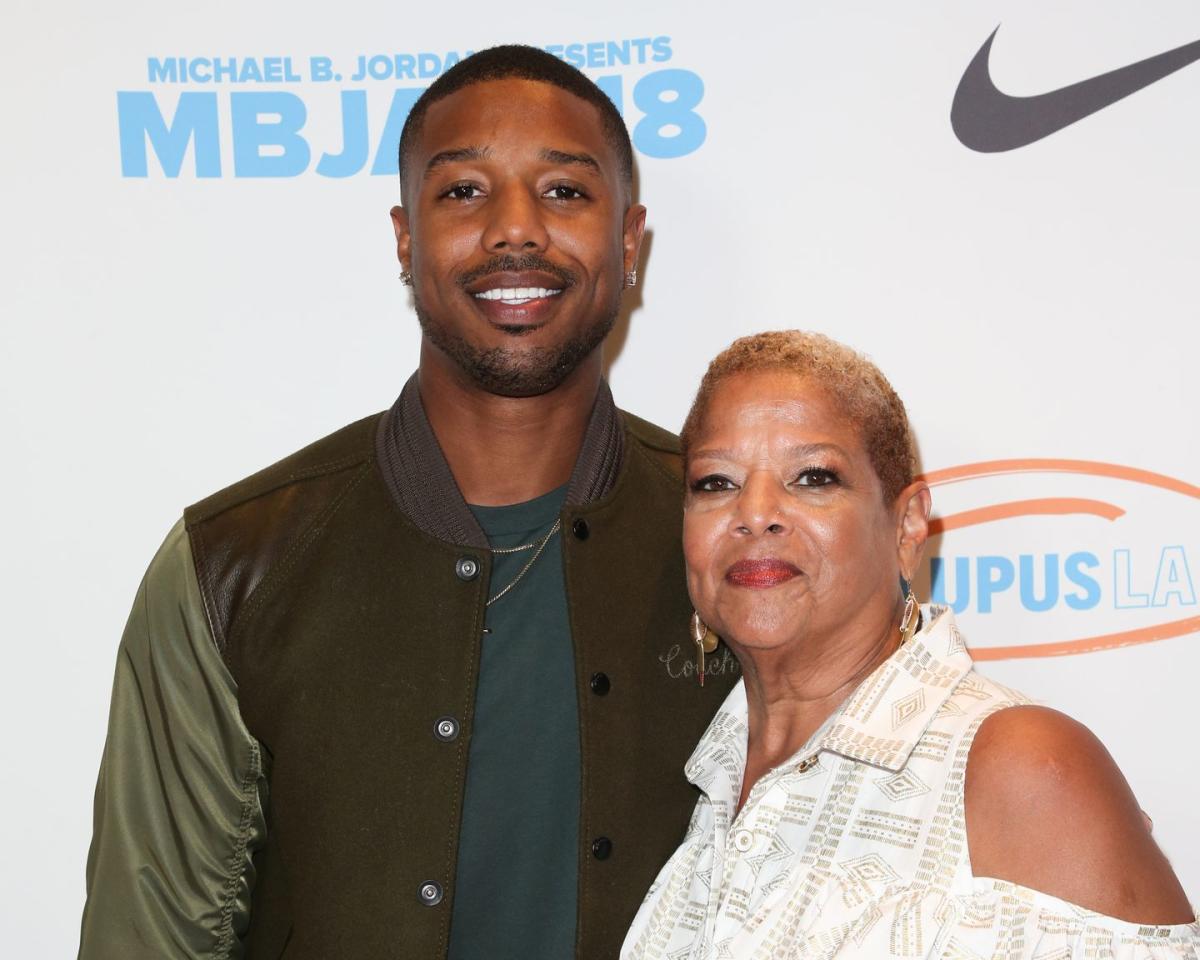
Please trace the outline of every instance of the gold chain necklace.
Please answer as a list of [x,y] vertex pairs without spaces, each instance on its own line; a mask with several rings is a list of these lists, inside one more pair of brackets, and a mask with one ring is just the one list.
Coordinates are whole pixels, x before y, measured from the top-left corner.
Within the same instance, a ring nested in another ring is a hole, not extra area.
[[485,607],[489,607],[513,589],[528,572],[543,552],[549,541],[561,528],[561,518],[557,518],[548,533],[540,541],[509,548],[494,548],[490,551],[494,554],[513,554],[533,549],[534,553],[515,577],[497,593],[486,601]]

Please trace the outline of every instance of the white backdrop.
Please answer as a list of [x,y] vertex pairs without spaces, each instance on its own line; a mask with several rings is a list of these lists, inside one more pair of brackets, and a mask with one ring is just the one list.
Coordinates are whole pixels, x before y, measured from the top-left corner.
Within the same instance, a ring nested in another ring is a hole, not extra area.
[[[933,592],[953,604],[985,671],[1084,720],[1121,764],[1192,898],[1200,898],[1196,757],[1200,532],[1196,307],[1200,65],[1188,67],[1038,142],[1006,153],[978,154],[955,139],[949,108],[965,67],[998,23],[991,74],[1002,91],[1025,96],[1054,90],[1200,38],[1196,3],[1008,0],[765,4],[607,2],[569,11],[463,0],[452,8],[359,2],[174,5],[124,0],[51,6],[8,0],[0,61],[5,92],[0,377],[5,445],[0,583],[5,607],[0,906],[6,952],[24,957],[70,955],[76,942],[94,783],[118,638],[144,566],[183,506],[390,402],[415,363],[419,334],[396,268],[388,210],[399,194],[394,176],[370,174],[394,95],[427,84],[449,55],[512,40],[559,47],[620,95],[639,150],[640,198],[651,211],[640,300],[612,339],[610,378],[622,406],[677,429],[706,360],[738,334],[785,325],[818,328],[873,355],[907,401],[946,532],[934,544],[941,572]],[[218,58],[263,74],[265,82],[201,82],[169,82],[170,58]],[[378,72],[413,66],[418,78],[353,79],[360,54]],[[177,157],[165,127],[193,121],[194,141]],[[312,57],[324,57],[343,80],[312,81]],[[350,148],[343,152],[342,109],[350,111]],[[269,113],[296,133],[273,135]]]

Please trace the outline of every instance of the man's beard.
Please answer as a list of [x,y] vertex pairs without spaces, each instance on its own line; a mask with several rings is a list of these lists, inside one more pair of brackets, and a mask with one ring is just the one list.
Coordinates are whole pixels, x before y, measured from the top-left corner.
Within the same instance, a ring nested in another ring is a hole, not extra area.
[[613,327],[619,311],[619,299],[615,298],[606,313],[567,341],[554,347],[518,347],[521,335],[532,331],[527,328],[513,328],[513,346],[479,348],[437,322],[425,309],[414,291],[415,310],[424,335],[435,346],[452,359],[473,383],[488,393],[511,397],[537,396],[555,389],[601,344]]

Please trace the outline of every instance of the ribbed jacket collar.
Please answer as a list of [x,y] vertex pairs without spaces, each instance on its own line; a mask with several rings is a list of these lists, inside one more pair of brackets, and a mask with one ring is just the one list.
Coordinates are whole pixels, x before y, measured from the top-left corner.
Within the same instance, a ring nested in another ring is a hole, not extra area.
[[[398,506],[419,529],[433,537],[459,545],[487,549],[488,540],[464,500],[425,413],[418,389],[418,375],[413,373],[393,406],[381,419],[376,436],[377,457],[383,477]],[[566,504],[577,507],[600,498],[609,492],[617,479],[624,452],[624,431],[607,382],[601,381],[566,495]]]

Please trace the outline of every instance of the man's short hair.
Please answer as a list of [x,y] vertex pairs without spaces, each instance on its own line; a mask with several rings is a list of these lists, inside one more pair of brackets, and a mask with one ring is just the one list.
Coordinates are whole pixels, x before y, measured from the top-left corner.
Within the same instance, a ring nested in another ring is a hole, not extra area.
[[511,44],[492,47],[475,53],[456,64],[438,78],[418,99],[408,115],[399,140],[398,163],[402,190],[410,154],[420,135],[426,113],[432,104],[466,87],[477,83],[510,78],[543,82],[564,90],[595,106],[599,113],[606,137],[617,157],[624,186],[632,185],[633,153],[630,138],[622,117],[611,99],[594,83],[575,67],[538,48],[525,45]]

